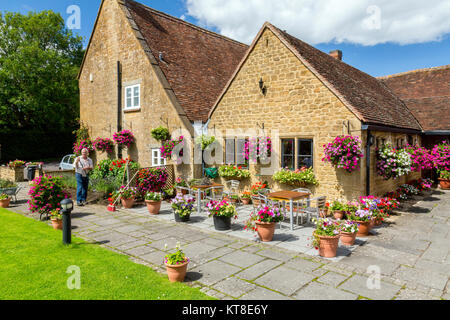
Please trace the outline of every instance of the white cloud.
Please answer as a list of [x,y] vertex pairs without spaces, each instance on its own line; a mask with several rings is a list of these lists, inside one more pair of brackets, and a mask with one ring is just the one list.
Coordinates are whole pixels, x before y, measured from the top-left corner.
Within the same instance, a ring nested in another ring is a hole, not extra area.
[[373,45],[389,42],[403,44],[409,44],[440,40],[446,34],[450,33],[450,0],[316,0],[186,0],[187,14],[195,18],[204,26],[217,28],[221,34],[246,43],[251,42],[265,21],[268,21],[279,28],[311,44],[334,42],[345,42],[366,45]]

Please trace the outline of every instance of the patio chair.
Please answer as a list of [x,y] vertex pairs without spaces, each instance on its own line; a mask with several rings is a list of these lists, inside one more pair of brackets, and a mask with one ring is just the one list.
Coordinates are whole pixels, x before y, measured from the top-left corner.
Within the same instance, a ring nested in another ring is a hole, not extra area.
[[224,192],[224,187],[222,186],[213,186],[215,187],[211,187],[200,192],[203,194],[204,198],[208,200],[222,200]]
[[314,198],[308,199],[310,203],[314,203],[315,201],[316,206],[307,206],[302,210],[300,210],[301,213],[305,213],[307,216],[307,222],[311,222],[311,217],[314,216],[317,218],[321,217],[320,216],[320,211],[324,209],[325,208],[326,200],[326,196],[322,196]]
[[228,189],[223,191],[223,194],[229,197],[231,197],[231,195],[237,195],[239,191],[240,181],[236,180],[229,180],[225,182],[225,187]]

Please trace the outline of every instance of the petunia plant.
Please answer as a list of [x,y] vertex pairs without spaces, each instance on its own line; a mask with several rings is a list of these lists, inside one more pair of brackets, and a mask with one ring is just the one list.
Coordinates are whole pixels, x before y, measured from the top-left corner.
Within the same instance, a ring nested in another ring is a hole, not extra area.
[[127,147],[128,148],[135,142],[135,138],[133,134],[130,130],[122,130],[122,131],[114,133],[113,138],[114,141],[119,145],[123,147]]
[[411,155],[404,149],[395,149],[387,143],[377,150],[377,174],[381,176],[386,180],[393,178],[394,179],[407,174],[411,172]]
[[111,139],[107,138],[103,138],[97,137],[92,143],[93,148],[97,151],[110,153],[113,151],[114,147],[114,143]]
[[342,135],[336,137],[332,142],[324,146],[324,153],[325,155],[322,161],[326,162],[330,162],[333,166],[339,169],[343,169],[350,173],[354,171],[359,169],[360,164],[360,160],[363,156],[363,153],[360,139],[358,136]]

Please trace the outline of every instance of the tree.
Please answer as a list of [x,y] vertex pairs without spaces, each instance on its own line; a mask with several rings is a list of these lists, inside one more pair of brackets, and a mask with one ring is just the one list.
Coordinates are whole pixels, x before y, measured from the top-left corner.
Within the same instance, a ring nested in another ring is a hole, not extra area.
[[71,30],[67,29],[61,15],[50,11],[37,12],[31,12],[26,15],[8,12],[0,15],[0,133],[15,129],[28,130],[45,130],[49,128],[53,131],[63,130],[73,130],[79,116],[79,98],[77,76],[83,57],[84,52],[81,37],[73,34]]

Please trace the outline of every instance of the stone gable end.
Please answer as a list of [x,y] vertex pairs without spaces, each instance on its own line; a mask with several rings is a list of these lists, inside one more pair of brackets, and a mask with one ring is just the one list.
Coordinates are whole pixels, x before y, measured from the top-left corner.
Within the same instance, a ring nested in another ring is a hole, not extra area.
[[[270,135],[272,129],[279,130],[280,137],[292,137],[314,139],[314,172],[320,184],[317,188],[312,188],[317,195],[326,195],[332,198],[343,197],[352,198],[360,195],[364,187],[364,181],[360,170],[349,175],[341,170],[336,171],[330,164],[321,162],[323,155],[323,145],[330,142],[338,135],[347,133],[346,125],[350,122],[351,134],[361,136],[361,123],[351,111],[309,70],[300,61],[270,30],[266,28],[238,72],[210,117],[209,129],[213,134],[215,130],[259,128],[264,123],[265,134]],[[248,182],[248,186],[258,180],[268,180],[270,184],[279,189],[288,189],[289,187],[271,182],[269,176],[260,176]],[[258,82],[262,78],[267,89],[266,94],[261,93]],[[256,174],[259,170],[258,166],[250,166]],[[277,161],[281,160],[278,154]],[[280,150],[274,150],[279,154]]]
[[[79,79],[80,93],[80,118],[89,128],[91,139],[98,137],[111,138],[117,129],[117,61],[121,61],[122,69],[122,128],[131,130],[136,138],[136,145],[123,150],[123,157],[129,156],[143,166],[151,166],[151,148],[157,148],[161,145],[151,137],[151,130],[161,125],[169,128],[171,132],[181,129],[189,131],[169,98],[165,88],[157,76],[146,53],[139,42],[120,4],[115,0],[107,0],[103,3]],[[123,111],[125,93],[124,87],[133,84],[140,84],[141,110],[131,112]],[[97,155],[97,160],[105,159],[107,154],[101,153]]]

